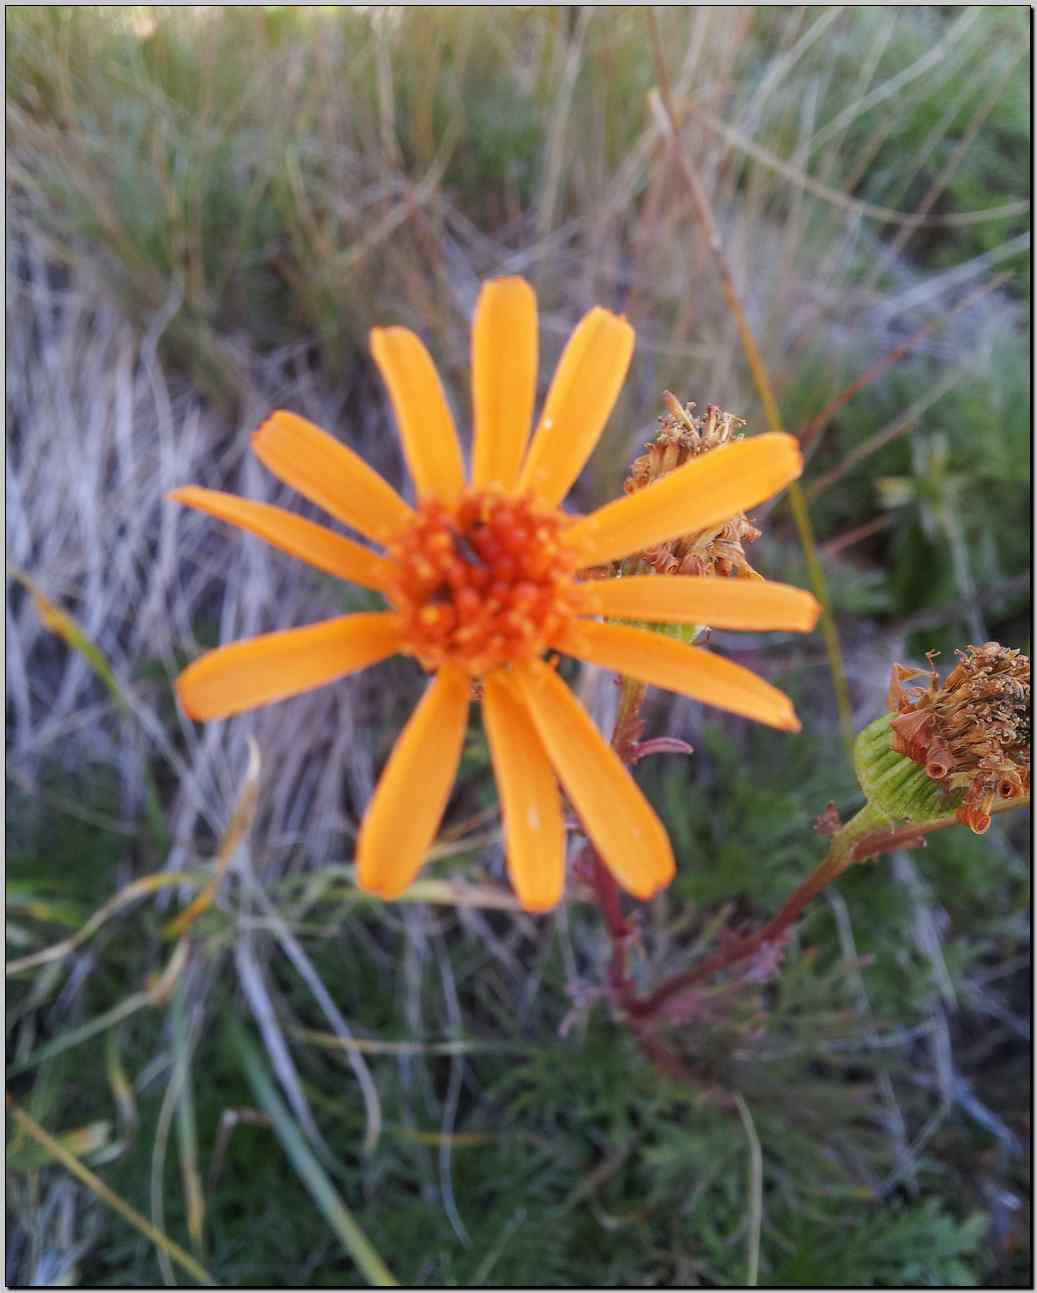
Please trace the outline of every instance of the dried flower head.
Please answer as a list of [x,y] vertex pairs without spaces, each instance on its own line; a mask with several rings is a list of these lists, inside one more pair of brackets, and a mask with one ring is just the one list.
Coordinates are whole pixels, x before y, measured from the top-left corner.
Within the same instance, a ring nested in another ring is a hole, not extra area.
[[[925,767],[927,775],[953,793],[965,792],[955,817],[979,835],[987,830],[994,802],[1015,800],[1030,794],[1030,661],[1022,653],[992,642],[958,651],[959,662],[942,684],[932,663],[935,653],[929,653],[929,671],[894,664],[888,694],[893,749]],[[916,678],[927,678],[926,686],[904,687],[904,683]]]
[[[667,390],[663,396],[668,412],[659,419],[660,429],[655,439],[646,443],[646,452],[636,459],[624,484],[625,493],[633,493],[661,478],[685,463],[742,438],[739,431],[747,424],[742,420],[710,403],[702,419],[693,415],[694,403],[684,406]],[[731,576],[748,579],[763,578],[748,564],[743,547],[759,538],[761,533],[741,511],[722,523],[680,536],[649,548],[639,554],[641,561],[657,573],[666,575]]]

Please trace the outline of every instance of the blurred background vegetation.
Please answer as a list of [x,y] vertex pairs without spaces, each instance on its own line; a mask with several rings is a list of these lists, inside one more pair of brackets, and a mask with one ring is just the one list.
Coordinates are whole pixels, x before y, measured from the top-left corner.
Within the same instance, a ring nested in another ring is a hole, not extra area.
[[[272,406],[292,407],[335,431],[397,483],[403,475],[390,417],[365,349],[372,323],[407,323],[427,339],[465,423],[469,317],[483,276],[520,272],[538,287],[545,379],[574,321],[595,302],[627,312],[639,334],[630,380],[574,501],[587,507],[613,494],[660,413],[663,388],[765,425],[719,282],[649,94],[661,77],[646,11],[620,8],[7,7],[7,536],[9,565],[79,623],[79,650],[48,630],[18,577],[7,588],[8,958],[8,1072],[13,1099],[95,1178],[76,1178],[18,1122],[9,1128],[8,1282],[129,1286],[186,1278],[167,1242],[180,1244],[222,1284],[358,1284],[386,1265],[403,1284],[741,1285],[757,1262],[764,1285],[1029,1284],[1029,887],[1025,814],[1002,816],[982,840],[959,829],[850,873],[803,918],[781,966],[766,982],[720,981],[694,1023],[674,1033],[697,1085],[660,1076],[609,1013],[601,921],[578,892],[551,918],[526,918],[506,898],[488,751],[476,721],[442,839],[413,901],[380,907],[352,884],[352,838],[375,777],[422,683],[405,660],[268,711],[199,729],[176,712],[170,680],[206,645],[360,606],[360,595],[162,499],[187,481],[288,501],[247,455],[248,434]],[[856,730],[883,711],[890,665],[992,638],[1030,653],[1029,328],[1030,11],[1025,6],[656,9],[682,150],[701,181],[788,426],[808,448],[804,488],[838,622]],[[658,695],[647,709],[651,732],[690,739],[694,757],[648,760],[637,773],[672,831],[679,879],[641,917],[639,960],[647,987],[732,929],[763,921],[824,854],[812,823],[830,800],[846,815],[860,803],[843,751],[821,638],[714,634],[713,643],[793,694],[805,728],[792,738]],[[753,562],[767,577],[808,582],[786,503],[759,508]],[[179,938],[168,924],[210,878],[217,855],[226,873],[208,910]],[[601,723],[615,710],[615,685],[589,670],[573,680]],[[157,1242],[110,1208],[95,1176],[159,1229]],[[899,346],[905,353],[841,403],[837,397]],[[739,1092],[742,1120],[717,1105],[715,1091]],[[244,785],[250,832],[231,827]],[[248,736],[263,767],[250,781]]]

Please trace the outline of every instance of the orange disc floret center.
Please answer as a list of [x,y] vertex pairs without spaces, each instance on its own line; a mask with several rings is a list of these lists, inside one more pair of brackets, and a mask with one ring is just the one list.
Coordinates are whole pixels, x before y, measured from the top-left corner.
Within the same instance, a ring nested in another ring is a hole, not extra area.
[[574,555],[559,539],[569,520],[565,514],[525,496],[509,496],[492,489],[468,492],[454,508],[430,501],[421,505],[411,526],[388,550],[392,566],[388,596],[405,620],[408,649],[430,670],[449,662],[462,665],[473,675],[539,657],[574,614]]

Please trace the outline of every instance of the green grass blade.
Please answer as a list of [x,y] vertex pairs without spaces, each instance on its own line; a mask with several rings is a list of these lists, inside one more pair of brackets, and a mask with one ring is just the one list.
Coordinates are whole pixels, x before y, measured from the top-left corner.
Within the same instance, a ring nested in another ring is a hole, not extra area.
[[314,1155],[288,1109],[281,1099],[258,1053],[237,1021],[231,1020],[228,1025],[231,1042],[240,1059],[259,1106],[269,1117],[275,1133],[305,1187],[353,1260],[372,1284],[381,1287],[394,1287],[398,1284],[339,1196],[323,1168]]
[[761,1236],[763,1213],[763,1166],[761,1146],[750,1110],[741,1094],[736,1092],[734,1098],[749,1144],[750,1154],[749,1177],[749,1208],[747,1278],[747,1286],[753,1288],[758,1286]]
[[185,985],[180,981],[174,994],[171,1014],[175,1051],[175,1077],[177,1088],[176,1118],[181,1175],[188,1230],[194,1252],[203,1253],[206,1203],[199,1167],[198,1139],[192,1079],[192,1067],[194,1050],[198,1029],[190,1029],[186,1018]]

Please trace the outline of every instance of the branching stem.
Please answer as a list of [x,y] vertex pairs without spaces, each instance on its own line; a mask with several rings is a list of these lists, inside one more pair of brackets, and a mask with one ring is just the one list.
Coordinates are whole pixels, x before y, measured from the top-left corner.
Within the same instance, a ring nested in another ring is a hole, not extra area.
[[[814,898],[852,865],[897,849],[921,846],[927,834],[959,825],[954,817],[894,827],[869,803],[836,833],[828,856],[789,898],[776,915],[755,933],[728,944],[697,964],[669,978],[646,997],[639,999],[626,972],[626,946],[631,930],[622,914],[617,883],[589,845],[588,849],[593,861],[593,885],[612,945],[610,984],[616,1002],[627,1014],[639,1042],[644,1045],[645,1029],[669,1001],[715,974],[748,959],[770,945],[777,943]],[[1018,801],[998,807],[1020,806]],[[659,1061],[654,1047],[650,1057]]]

